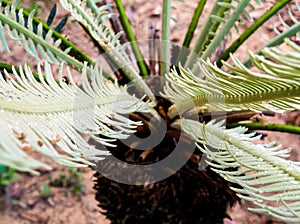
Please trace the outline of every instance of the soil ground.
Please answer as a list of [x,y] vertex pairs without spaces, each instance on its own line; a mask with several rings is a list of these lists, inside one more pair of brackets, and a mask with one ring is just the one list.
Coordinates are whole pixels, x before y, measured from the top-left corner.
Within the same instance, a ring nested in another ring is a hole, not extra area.
[[[78,194],[74,193],[72,186],[68,187],[56,187],[50,186],[50,194],[45,196],[45,184],[48,185],[51,179],[58,179],[62,175],[69,175],[68,168],[60,166],[45,158],[55,169],[51,172],[42,172],[40,176],[34,176],[23,173],[19,173],[19,181],[12,183],[6,190],[6,194],[0,196],[0,224],[7,224],[14,223],[19,224],[44,223],[59,224],[57,223],[80,224],[105,224],[110,222],[104,216],[99,213],[99,209],[94,198],[93,181],[93,175],[94,171],[88,168],[78,170],[83,177],[77,183],[82,184],[83,188]],[[127,11],[138,39],[148,39],[149,21],[155,23],[155,28],[160,29],[161,13],[161,1],[132,0],[125,1],[127,7]],[[183,2],[177,1],[173,1],[175,8],[172,12],[172,17],[178,21],[172,23],[171,40],[175,42],[182,42],[185,33],[192,15],[193,10],[197,4],[197,0],[190,0]],[[263,215],[253,214],[246,209],[249,203],[242,201],[242,203],[228,210],[234,221],[224,220],[225,224],[248,224],[253,223],[257,224],[284,223],[276,220],[271,221],[269,218]],[[273,37],[272,24],[276,20],[275,18],[258,30],[258,34],[250,38],[241,49],[236,54],[240,60],[246,59],[248,50],[255,51],[265,44],[266,39]],[[84,32],[79,26],[74,24],[70,19],[67,25],[61,32],[68,37],[76,44],[86,51],[92,58],[97,59],[98,52],[94,50],[93,45],[88,41]],[[295,135],[268,132],[265,141],[271,141],[275,140],[284,146],[283,147],[292,147],[291,159],[300,161],[300,137]],[[1,61],[10,62],[16,65],[33,60],[20,48],[14,45],[13,52],[9,57],[1,53],[0,57]],[[266,122],[291,122],[300,125],[299,113],[294,112],[276,116],[273,118],[268,118]],[[39,1],[40,13],[42,17],[46,18],[43,9],[51,7],[53,2],[45,1]],[[268,7],[258,9],[251,14],[258,19]],[[60,7],[57,19],[63,18],[66,14]],[[202,25],[200,21],[196,34],[196,37]],[[213,1],[208,1],[207,5],[211,5]],[[285,9],[284,19],[288,11]],[[208,9],[204,13],[207,15]]]

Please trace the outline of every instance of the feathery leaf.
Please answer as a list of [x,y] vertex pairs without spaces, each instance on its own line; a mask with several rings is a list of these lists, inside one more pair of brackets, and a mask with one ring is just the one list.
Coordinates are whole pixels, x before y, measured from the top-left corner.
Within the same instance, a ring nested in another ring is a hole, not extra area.
[[[70,166],[80,166],[93,165],[92,160],[102,159],[109,153],[103,149],[103,145],[113,146],[112,141],[128,137],[140,123],[129,120],[126,116],[133,111],[148,112],[153,105],[131,96],[126,92],[126,88],[120,89],[118,85],[104,79],[98,66],[91,68],[84,66],[82,74],[82,88],[76,85],[68,68],[68,77],[63,76],[63,64],[61,64],[58,76],[58,82],[54,80],[54,76],[48,63],[44,63],[42,71],[42,64],[37,67],[41,82],[37,82],[28,66],[19,67],[20,76],[14,69],[13,76],[4,70],[6,81],[0,74],[0,97],[1,113],[0,130],[1,134],[0,153],[1,163],[18,169],[33,172],[38,167],[49,168],[27,155],[24,150],[32,149],[48,156],[59,163]],[[86,141],[86,137],[90,137],[99,143],[100,149],[90,146]],[[42,78],[45,73],[45,80]],[[62,152],[60,154],[57,148]]]
[[[211,167],[211,169],[219,174],[226,180],[238,184],[241,188],[232,187],[233,190],[237,192],[239,197],[253,202],[259,208],[250,208],[250,210],[267,214],[279,219],[290,222],[300,222],[300,206],[299,202],[300,196],[300,163],[289,161],[280,157],[289,157],[289,150],[280,150],[281,146],[275,146],[274,143],[264,144],[255,144],[251,141],[257,140],[260,136],[254,137],[255,133],[245,134],[247,129],[243,127],[239,127],[225,130],[222,126],[225,123],[212,121],[205,125],[192,120],[182,119],[180,123],[183,130],[187,133],[191,135],[196,142],[197,147],[206,155],[207,162]],[[233,170],[231,168],[239,168]]]
[[74,18],[84,26],[85,26],[91,35],[114,61],[119,67],[125,70],[130,79],[135,81],[139,88],[141,88],[150,99],[155,102],[155,97],[150,89],[141,78],[137,71],[133,67],[131,62],[124,48],[120,44],[119,40],[121,33],[114,34],[113,30],[109,27],[107,21],[112,15],[108,13],[107,8],[110,5],[105,5],[98,8],[96,7],[95,3],[91,0],[82,1],[78,0],[60,0],[61,3],[65,10],[69,11]]
[[[0,39],[6,51],[10,51],[4,32],[5,30],[9,38],[15,41],[19,44],[23,46],[25,51],[27,52],[37,60],[37,62],[42,62],[42,59],[46,60],[50,63],[58,64],[60,62],[64,61],[76,68],[82,70],[83,64],[74,58],[65,53],[70,49],[66,49],[65,52],[58,48],[61,42],[58,38],[53,44],[51,42],[53,41],[52,36],[53,31],[51,28],[45,35],[41,22],[37,27],[37,31],[33,31],[35,26],[33,22],[34,11],[31,12],[27,19],[26,17],[25,19],[21,8],[17,13],[16,8],[16,2],[11,5],[9,4],[5,7],[0,7]],[[0,47],[0,51],[2,51],[1,45]]]
[[224,71],[208,61],[199,65],[202,73],[207,78],[203,79],[194,76],[191,72],[180,68],[180,74],[174,69],[167,77],[167,82],[164,89],[165,93],[164,95],[177,105],[184,106],[188,99],[192,100],[195,105],[202,106],[204,105],[224,110],[237,110],[248,109],[256,111],[264,110],[279,111],[294,109],[300,109],[300,69],[299,65],[300,57],[300,47],[287,39],[286,43],[292,48],[292,52],[284,53],[276,48],[267,48],[263,51],[266,56],[261,56],[250,53],[252,62],[262,73],[252,71],[245,67],[238,59],[231,55],[231,59],[234,61],[234,66],[224,62],[225,67],[229,68],[229,72]]

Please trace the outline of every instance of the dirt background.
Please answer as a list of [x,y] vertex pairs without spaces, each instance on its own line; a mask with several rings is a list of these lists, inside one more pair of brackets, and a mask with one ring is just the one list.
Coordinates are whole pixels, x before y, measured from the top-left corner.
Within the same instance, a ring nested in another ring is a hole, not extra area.
[[[5,195],[0,195],[0,224],[7,224],[14,223],[18,224],[41,223],[47,223],[56,224],[60,223],[81,224],[94,224],[98,223],[103,224],[110,223],[107,219],[99,213],[99,209],[94,198],[95,193],[93,189],[93,173],[95,172],[88,168],[80,169],[82,176],[78,181],[83,187],[79,194],[74,193],[72,186],[68,187],[54,187],[50,186],[51,195],[43,196],[43,187],[50,182],[51,179],[59,178],[59,176],[69,174],[68,168],[63,167],[55,164],[45,157],[40,158],[51,164],[54,168],[52,172],[44,172],[39,176],[33,176],[25,173],[21,173],[18,181],[9,186]],[[132,24],[134,32],[139,40],[148,39],[149,23],[151,22],[155,24],[155,28],[160,29],[162,2],[158,1],[134,0],[123,1]],[[194,9],[197,4],[197,0],[186,0],[185,2],[177,1],[173,1],[172,17],[178,22],[172,22],[171,27],[171,40],[180,43],[182,42]],[[243,202],[228,210],[229,214],[233,218],[233,222],[224,219],[225,224],[246,224],[255,223],[259,224],[272,223],[285,223],[278,221],[272,221],[267,217],[263,215],[254,214],[245,209],[250,203]],[[267,40],[275,36],[272,30],[273,22],[277,26],[279,25],[276,18],[274,18],[258,30],[257,34],[245,42],[244,46],[236,54],[240,60],[247,58],[247,50],[255,51],[265,44]],[[98,52],[94,47],[85,34],[83,30],[70,19],[67,25],[61,32],[70,39],[94,59],[98,58]],[[276,141],[286,147],[290,147],[292,150],[290,159],[300,161],[300,137],[295,135],[278,133],[267,133],[266,141]],[[1,53],[0,60],[9,63],[17,65],[33,60],[21,48],[14,44],[11,45],[12,54]],[[290,112],[270,118],[261,118],[268,122],[291,123],[300,125],[300,117],[298,112]],[[53,1],[37,1],[33,2],[38,6],[38,13],[43,18],[47,17],[45,12],[52,6]],[[266,7],[260,8],[251,13],[254,18],[258,18],[267,10],[271,3],[266,3]],[[58,6],[58,14],[56,22],[68,14]],[[287,16],[287,10],[285,9],[282,14],[286,22],[290,22]],[[197,36],[202,25],[201,20],[195,35]],[[207,15],[209,11],[209,7],[204,10],[204,14]],[[213,1],[208,1],[208,6],[212,5]],[[247,23],[241,27],[244,28],[249,24]],[[291,7],[295,8],[294,2]]]

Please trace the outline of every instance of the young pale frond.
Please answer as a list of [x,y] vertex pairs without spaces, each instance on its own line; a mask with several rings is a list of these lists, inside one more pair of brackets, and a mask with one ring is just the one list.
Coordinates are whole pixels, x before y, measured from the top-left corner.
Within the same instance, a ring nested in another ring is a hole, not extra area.
[[[37,32],[34,32],[33,17],[35,13],[34,11],[31,12],[28,18],[24,18],[23,11],[22,9],[17,12],[16,8],[18,1],[13,4],[8,4],[6,7],[2,7],[0,1],[0,39],[5,50],[9,52],[10,50],[6,38],[5,32],[6,30],[7,37],[14,41],[18,44],[22,45],[24,49],[40,63],[44,60],[48,61],[50,63],[58,64],[59,62],[64,61],[76,68],[82,70],[83,64],[67,54],[68,48],[64,51],[60,50],[59,46],[61,42],[59,39],[52,43],[53,41],[52,36],[53,30],[50,29],[45,35],[43,34],[44,30],[42,24],[40,23],[37,28]],[[4,50],[0,45],[0,51]]]
[[292,222],[300,222],[300,206],[299,202],[300,196],[300,164],[280,158],[288,156],[289,150],[280,150],[280,146],[275,146],[274,143],[268,144],[255,144],[251,142],[259,138],[253,137],[255,133],[245,134],[246,128],[240,127],[226,130],[222,127],[222,123],[216,123],[212,121],[205,125],[192,120],[182,119],[180,123],[183,130],[187,133],[191,135],[196,142],[197,147],[206,155],[207,162],[215,172],[219,174],[226,180],[238,184],[242,188],[231,188],[237,192],[239,197],[250,201],[257,205],[257,208],[251,208],[252,211],[264,213],[285,221]]
[[[49,157],[61,164],[71,166],[80,166],[93,165],[92,160],[102,159],[109,153],[103,149],[103,145],[114,146],[111,142],[117,139],[123,139],[135,131],[134,128],[141,123],[130,120],[125,116],[134,111],[149,112],[153,105],[136,98],[127,93],[126,88],[120,89],[117,85],[103,78],[99,67],[91,68],[84,66],[82,74],[82,86],[76,86],[68,69],[68,76],[63,76],[64,67],[61,63],[58,75],[58,81],[54,80],[50,65],[46,63],[42,66],[38,66],[39,83],[34,77],[28,66],[20,67],[19,74],[14,70],[13,76],[6,71],[0,75],[0,100],[1,110],[0,131],[1,135],[0,152],[1,163],[18,169],[35,173],[34,169],[38,167],[50,168],[27,155],[26,150],[32,149]],[[99,143],[99,147],[90,146],[86,141],[88,136]]]
[[155,102],[155,98],[152,92],[142,79],[138,72],[134,68],[126,52],[124,47],[120,45],[119,40],[121,33],[115,34],[105,21],[111,16],[107,11],[107,7],[111,6],[103,6],[99,8],[95,5],[94,1],[90,0],[83,1],[79,0],[60,0],[61,3],[65,10],[69,11],[74,18],[79,22],[84,25],[94,39],[96,41],[97,41],[102,48],[112,59],[116,64],[120,68],[125,70],[127,75],[141,88],[150,99]]
[[[65,10],[69,11],[74,18],[87,28],[95,40],[98,41],[101,46],[104,50],[109,48],[116,47],[120,47],[119,38],[121,34],[119,33],[115,35],[113,31],[110,28],[107,21],[112,15],[108,12],[109,5],[104,5],[99,8],[95,5],[94,1],[66,0],[60,0],[61,4]],[[128,60],[128,56],[124,53],[126,52],[122,52],[124,57]]]
[[208,61],[199,65],[202,73],[207,77],[203,79],[196,77],[189,71],[180,68],[180,74],[174,69],[167,77],[167,82],[164,90],[166,97],[179,106],[184,106],[188,99],[193,101],[195,105],[216,107],[217,109],[228,110],[235,110],[248,109],[256,111],[264,110],[279,111],[294,109],[300,109],[300,73],[299,60],[300,62],[299,46],[286,39],[287,44],[291,46],[293,51],[286,53],[281,52],[276,48],[266,48],[264,51],[265,56],[260,56],[251,54],[251,59],[253,64],[263,72],[261,73],[252,71],[245,67],[238,59],[231,55],[234,65],[223,62],[225,66],[229,69],[229,73],[224,71]]

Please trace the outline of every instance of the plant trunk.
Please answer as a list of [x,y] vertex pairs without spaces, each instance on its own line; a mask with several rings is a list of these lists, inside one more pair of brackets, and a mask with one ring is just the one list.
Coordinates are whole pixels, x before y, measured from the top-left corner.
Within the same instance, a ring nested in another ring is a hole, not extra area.
[[[129,185],[116,182],[106,177],[105,173],[109,173],[115,176],[122,175],[122,171],[117,165],[106,160],[101,161],[102,172],[94,174],[96,178],[94,187],[96,190],[96,199],[103,211],[102,213],[110,220],[112,224],[116,223],[133,224],[142,223],[142,224],[165,223],[197,223],[214,224],[223,223],[223,219],[228,216],[226,213],[228,206],[232,206],[238,199],[234,192],[229,189],[231,185],[219,176],[207,168],[204,170],[199,170],[199,159],[201,156],[196,149],[192,156],[182,168],[164,180],[152,184],[138,185]],[[123,161],[141,165],[160,160],[167,156],[175,146],[174,139],[167,135],[162,142],[148,153],[146,157],[141,150],[134,150],[118,142],[118,147],[110,150],[114,156]],[[138,168],[136,172],[131,174],[135,177],[144,175]]]

